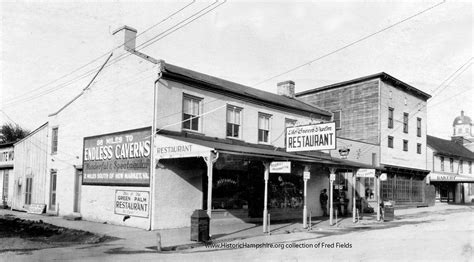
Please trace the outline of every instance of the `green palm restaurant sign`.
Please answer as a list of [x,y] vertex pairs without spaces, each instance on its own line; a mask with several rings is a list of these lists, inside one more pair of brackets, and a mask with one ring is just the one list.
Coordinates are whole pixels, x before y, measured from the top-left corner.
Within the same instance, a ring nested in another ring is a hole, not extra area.
[[149,186],[150,180],[150,164],[151,142],[151,128],[141,128],[143,129],[130,130],[116,133],[106,134],[84,138],[83,165],[83,185],[137,186]]

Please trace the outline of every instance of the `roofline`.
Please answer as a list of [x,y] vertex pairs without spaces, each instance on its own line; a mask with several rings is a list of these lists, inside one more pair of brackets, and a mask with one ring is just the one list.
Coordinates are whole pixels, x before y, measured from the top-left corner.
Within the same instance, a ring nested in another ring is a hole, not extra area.
[[[314,108],[316,110],[312,111],[306,110],[295,107],[291,107],[285,106],[279,103],[259,98],[260,97],[254,98],[256,97],[246,96],[240,93],[227,90],[218,90],[226,93],[230,93],[240,97],[247,97],[251,99],[263,102],[281,107],[290,109],[295,110],[301,112],[306,112],[312,114],[319,114],[328,117],[332,117],[332,113],[324,109],[318,108],[313,105],[303,102],[305,101],[298,100],[298,101]],[[218,85],[204,81],[199,80],[177,73],[166,71],[166,63],[165,65],[165,69],[163,72],[163,77],[167,77],[174,80],[178,80],[182,79],[183,81],[187,80],[194,83],[208,86],[212,88]],[[213,76],[207,75],[208,76],[216,79],[225,81],[234,84],[242,86],[247,88],[256,89],[256,88],[244,85]],[[191,70],[183,67],[182,69],[191,71],[199,74],[206,75],[206,74]],[[168,64],[178,68],[182,68],[180,67],[172,64]],[[259,90],[265,92],[267,91]]]
[[22,142],[31,136],[36,133],[41,129],[48,125],[50,123],[48,122],[45,123],[31,132],[25,137],[22,139],[14,143],[14,146]]
[[374,79],[379,79],[386,80],[394,82],[398,86],[400,86],[407,90],[407,91],[412,92],[416,95],[420,96],[426,100],[428,100],[432,96],[402,81],[384,72],[378,73],[349,80],[337,83],[316,88],[300,92],[295,95],[296,97],[323,91],[340,87],[358,83]]
[[13,146],[16,142],[5,142],[7,143],[0,144],[0,148],[5,148]]
[[441,155],[450,157],[454,157],[472,160],[474,160],[474,157],[463,156],[456,154],[451,153],[441,152],[428,142],[428,137],[434,138],[435,139],[442,140],[446,142],[453,143],[457,145],[466,150],[466,153],[472,152],[470,150],[459,144],[451,140],[445,139],[430,135],[427,135],[426,145],[433,150],[435,155]]

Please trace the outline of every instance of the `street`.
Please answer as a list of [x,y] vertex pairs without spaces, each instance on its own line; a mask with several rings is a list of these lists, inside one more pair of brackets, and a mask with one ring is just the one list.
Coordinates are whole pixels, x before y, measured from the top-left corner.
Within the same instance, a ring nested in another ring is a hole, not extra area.
[[474,206],[442,205],[431,208],[423,208],[403,210],[398,211],[397,219],[391,222],[356,225],[352,227],[325,229],[314,228],[309,232],[300,232],[284,234],[263,235],[226,242],[215,242],[213,247],[200,246],[195,248],[157,253],[152,246],[144,249],[132,249],[125,244],[117,245],[112,242],[95,245],[86,245],[46,249],[20,253],[8,252],[2,254],[1,261],[49,261],[53,260],[86,261],[241,261],[392,261],[473,261],[474,220],[473,213]]

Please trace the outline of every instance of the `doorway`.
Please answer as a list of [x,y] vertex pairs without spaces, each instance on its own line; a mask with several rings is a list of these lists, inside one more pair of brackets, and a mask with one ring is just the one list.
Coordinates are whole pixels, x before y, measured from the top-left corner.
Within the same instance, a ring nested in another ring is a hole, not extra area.
[[56,196],[57,178],[57,171],[53,170],[51,170],[50,177],[50,191],[49,206],[49,210],[53,211],[56,210]]
[[82,169],[76,169],[75,181],[74,192],[74,205],[73,212],[78,213],[80,213],[80,205],[81,193],[82,179],[83,173]]

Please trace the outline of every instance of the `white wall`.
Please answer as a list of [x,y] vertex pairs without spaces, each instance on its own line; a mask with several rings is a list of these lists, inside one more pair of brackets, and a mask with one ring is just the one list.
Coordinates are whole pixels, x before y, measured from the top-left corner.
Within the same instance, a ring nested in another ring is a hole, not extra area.
[[[48,125],[45,125],[31,134],[21,141],[15,144],[14,150],[15,154],[14,165],[14,173],[12,177],[14,176],[13,186],[12,209],[24,210],[28,207],[25,205],[25,200],[26,178],[31,176],[32,180],[32,196],[31,203],[49,205],[49,175],[47,166],[48,150]],[[19,186],[19,181],[21,181],[21,186]]]
[[[381,131],[381,163],[386,164],[410,168],[427,169],[426,162],[426,146],[427,120],[426,101],[392,86],[389,84],[381,81],[381,103],[380,107]],[[388,107],[394,108],[394,124],[393,128],[388,128]],[[403,133],[403,113],[409,113],[408,129],[408,133]],[[421,137],[417,137],[417,118],[422,118],[421,133]],[[388,136],[394,136],[394,148],[388,148]],[[403,140],[408,140],[408,151],[403,151]],[[417,154],[417,143],[421,143],[421,154]]]

